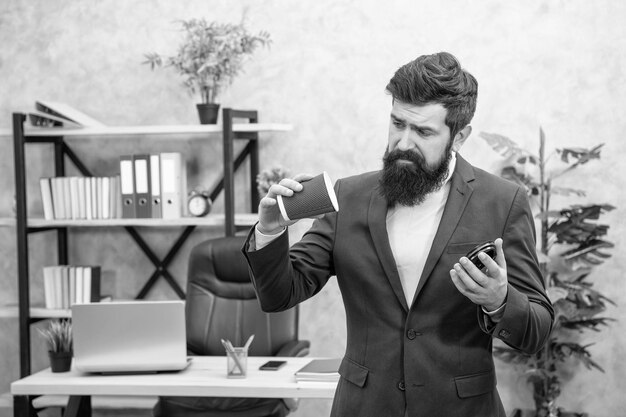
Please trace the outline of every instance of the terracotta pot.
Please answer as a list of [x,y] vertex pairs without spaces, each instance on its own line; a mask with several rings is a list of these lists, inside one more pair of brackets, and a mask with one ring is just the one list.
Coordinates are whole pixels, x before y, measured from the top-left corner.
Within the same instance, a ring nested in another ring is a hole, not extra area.
[[210,103],[205,103],[201,104],[196,105],[198,112],[201,124],[216,124],[218,119],[219,113],[220,104]]
[[66,372],[70,370],[71,366],[72,356],[72,352],[55,352],[49,351],[49,356],[51,368],[52,372]]

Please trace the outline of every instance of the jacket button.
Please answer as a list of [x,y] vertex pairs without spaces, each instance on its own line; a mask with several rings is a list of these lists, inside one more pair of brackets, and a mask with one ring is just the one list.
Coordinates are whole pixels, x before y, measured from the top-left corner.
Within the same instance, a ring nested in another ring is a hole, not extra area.
[[402,391],[405,391],[405,383],[404,381],[400,381],[397,386],[398,386],[398,389]]
[[421,336],[423,334],[419,332],[418,332],[413,329],[409,329],[407,332],[407,335],[408,339],[412,340],[416,338],[417,336]]
[[501,331],[500,329],[499,336],[503,339],[508,339],[511,334],[508,330],[504,329],[502,329]]

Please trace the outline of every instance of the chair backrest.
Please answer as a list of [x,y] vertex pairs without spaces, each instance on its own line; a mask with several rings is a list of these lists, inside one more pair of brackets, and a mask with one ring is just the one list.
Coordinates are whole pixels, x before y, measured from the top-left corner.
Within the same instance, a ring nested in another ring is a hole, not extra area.
[[272,356],[286,343],[298,339],[298,307],[279,313],[266,313],[261,310],[249,274],[247,262],[241,250],[246,237],[235,236],[214,239],[203,242],[193,248],[189,259],[186,304],[186,321],[188,349],[195,355],[223,355],[225,351],[219,339],[228,339],[236,346],[242,346],[251,334],[256,335],[249,351],[249,356]]

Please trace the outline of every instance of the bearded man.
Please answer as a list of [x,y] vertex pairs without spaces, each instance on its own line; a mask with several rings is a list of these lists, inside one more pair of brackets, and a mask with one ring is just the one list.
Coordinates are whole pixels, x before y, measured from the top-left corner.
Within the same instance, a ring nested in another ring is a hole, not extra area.
[[[318,293],[332,276],[336,276],[346,310],[347,345],[331,413],[331,417],[505,417],[504,408],[497,391],[492,351],[493,337],[529,354],[538,351],[548,339],[555,314],[545,291],[536,255],[534,222],[524,188],[473,167],[457,153],[471,133],[470,123],[476,108],[477,82],[450,53],[421,56],[398,69],[386,87],[392,98],[388,143],[383,160],[383,170],[341,179],[334,184],[340,210],[315,220],[310,230],[290,248],[285,228],[293,223],[282,220],[275,197],[288,197],[302,189],[301,181],[310,177],[301,175],[272,186],[259,205],[259,219],[243,249],[262,308],[266,311],[283,311]],[[486,268],[479,269],[463,255],[484,241],[495,241],[495,260],[483,253],[478,256]]]

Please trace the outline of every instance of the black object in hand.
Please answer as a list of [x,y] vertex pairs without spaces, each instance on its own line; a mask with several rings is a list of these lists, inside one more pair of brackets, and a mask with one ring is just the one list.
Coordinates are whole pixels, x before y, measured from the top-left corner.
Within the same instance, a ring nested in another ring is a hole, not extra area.
[[478,257],[479,252],[483,252],[490,257],[495,260],[496,254],[496,249],[495,245],[492,241],[488,241],[478,245],[469,252],[466,256],[477,268],[482,270],[485,266]]

